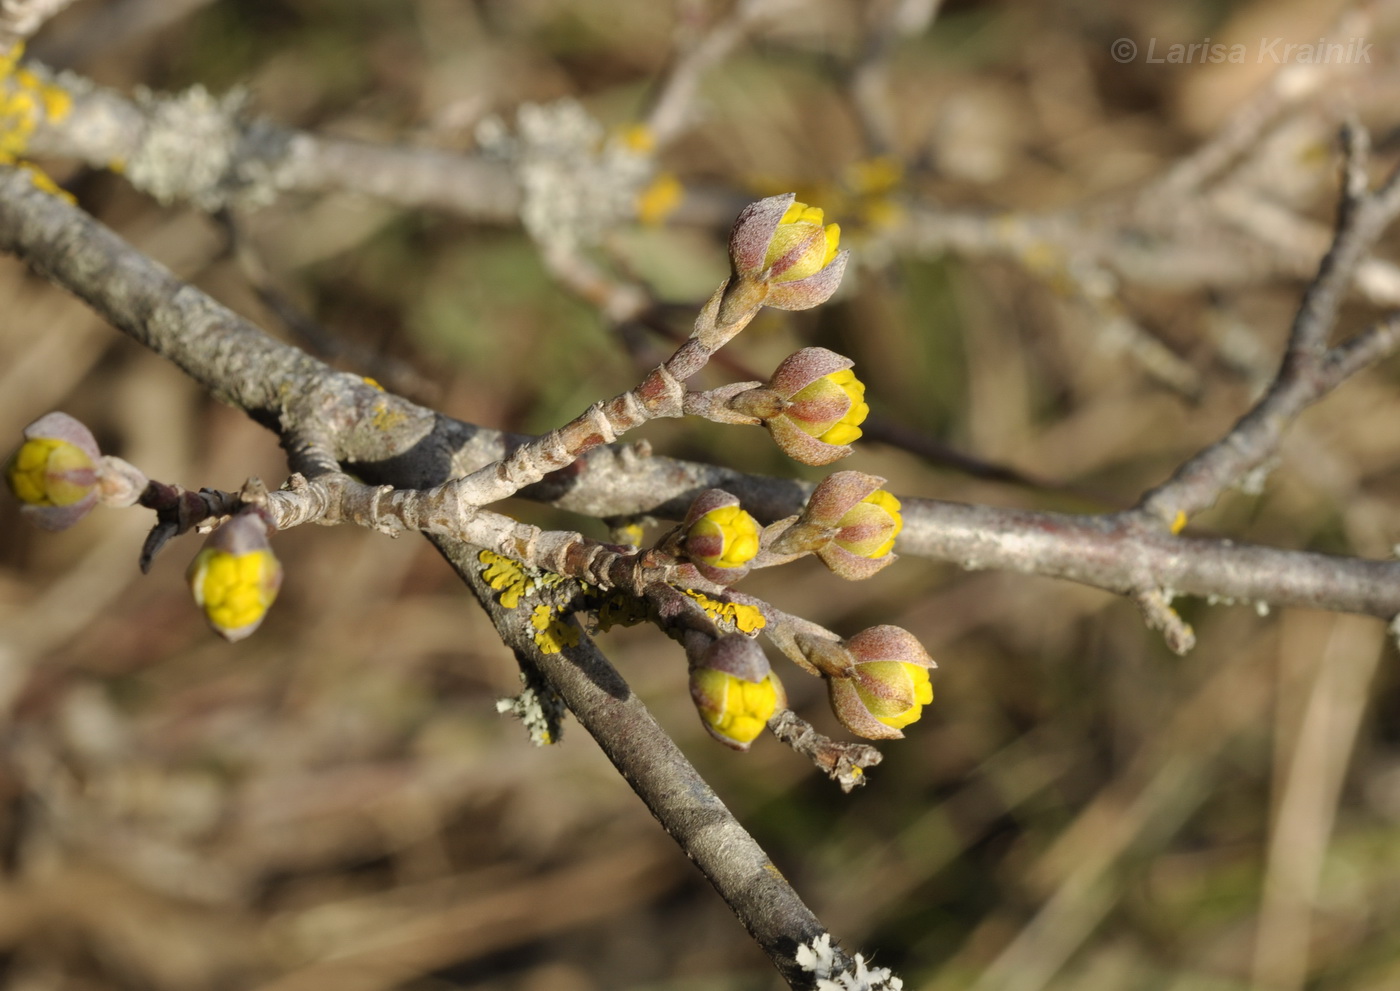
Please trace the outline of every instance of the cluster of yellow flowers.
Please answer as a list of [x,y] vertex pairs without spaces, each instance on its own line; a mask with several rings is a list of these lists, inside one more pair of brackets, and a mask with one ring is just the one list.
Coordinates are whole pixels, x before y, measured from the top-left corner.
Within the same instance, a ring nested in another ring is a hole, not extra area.
[[[678,598],[652,610],[646,599],[584,585],[578,598],[544,594],[567,580],[489,550],[480,551],[481,576],[508,610],[532,598],[528,620],[538,650],[551,655],[579,645],[582,629],[569,612],[593,612],[599,629],[658,618],[677,604],[693,609],[685,623],[665,621],[666,631],[684,644],[690,663],[690,690],[704,726],[718,741],[746,750],[786,701],[786,694],[754,637],[764,630],[804,669],[825,679],[836,716],[854,733],[869,738],[898,738],[934,699],[929,671],[936,665],[910,633],[892,626],[875,626],[844,640],[810,634],[812,627],[770,629],[789,617],[716,594],[753,570],[812,553],[841,578],[865,579],[890,563],[904,523],[900,501],[874,476],[839,470],[818,483],[799,516],[765,526],[731,493],[712,488],[696,496],[683,520],[654,550],[674,564],[678,587],[695,605]],[[730,234],[731,278],[716,294],[712,315],[740,327],[761,306],[802,310],[828,300],[839,283],[849,253],[840,250],[840,227],[791,194],[761,200],[742,211]],[[714,420],[764,426],[786,454],[809,465],[825,465],[848,455],[870,411],[850,359],[823,348],[802,348],[780,363],[766,383],[745,383],[710,393]],[[70,417],[53,413],[26,428],[24,444],[4,469],[7,482],[35,523],[53,529],[70,526],[99,502],[130,505],[148,482],[118,459],[102,456],[90,432]],[[191,564],[187,576],[192,593],[214,630],[231,641],[248,635],[263,621],[280,588],[283,571],[267,540],[271,524],[253,502],[217,528]],[[69,112],[68,94],[17,66],[18,51],[0,55],[0,162],[17,160],[36,125]],[[642,219],[663,214],[679,196],[679,184],[661,174],[637,204]],[[643,129],[617,139],[632,153],[648,154],[650,135]],[[377,425],[391,414],[387,400],[371,416]],[[162,486],[149,483],[156,496],[139,496],[158,508]]]

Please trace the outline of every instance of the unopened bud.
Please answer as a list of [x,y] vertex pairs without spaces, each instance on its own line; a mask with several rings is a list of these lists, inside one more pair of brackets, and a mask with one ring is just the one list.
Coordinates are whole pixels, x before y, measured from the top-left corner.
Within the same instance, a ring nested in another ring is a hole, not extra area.
[[855,581],[871,576],[893,561],[893,542],[903,526],[899,500],[881,487],[885,479],[853,471],[834,472],[818,484],[797,522],[773,542],[772,549],[778,553],[814,553],[839,577]]
[[865,388],[851,369],[851,359],[824,348],[812,347],[795,352],[781,363],[767,385],[738,395],[729,404],[737,410],[761,419],[783,451],[795,460],[811,465],[828,464],[850,454],[849,444],[861,436],[859,427],[870,411],[864,400]]
[[[797,202],[793,193],[763,199],[747,206],[738,217],[730,234],[730,254],[733,273],[729,291],[746,306],[753,302],[791,311],[814,307],[829,299],[841,282],[849,252],[839,250],[839,225],[823,225],[823,211]],[[738,303],[729,309],[742,308]]]
[[721,584],[731,584],[748,574],[749,563],[758,553],[761,528],[754,518],[740,507],[738,498],[722,490],[712,489],[704,492],[693,502],[682,525],[681,547],[685,555],[706,578]]

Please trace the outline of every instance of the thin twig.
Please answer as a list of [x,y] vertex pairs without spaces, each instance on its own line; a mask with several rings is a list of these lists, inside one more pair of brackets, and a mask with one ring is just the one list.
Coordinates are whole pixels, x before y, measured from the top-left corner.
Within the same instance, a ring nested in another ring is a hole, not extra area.
[[1298,309],[1279,373],[1265,395],[1223,438],[1179,466],[1170,479],[1145,494],[1135,512],[1145,520],[1178,528],[1184,520],[1213,505],[1223,492],[1276,455],[1287,427],[1305,407],[1321,399],[1346,376],[1363,367],[1360,359],[1376,360],[1392,352],[1397,338],[1389,320],[1366,332],[1360,342],[1334,354],[1327,349],[1345,292],[1354,280],[1358,266],[1400,210],[1400,184],[1392,178],[1375,193],[1367,192],[1369,136],[1355,123],[1343,129],[1343,180],[1334,239]]
[[651,108],[646,116],[646,126],[658,147],[668,144],[692,123],[700,81],[706,71],[726,57],[751,33],[765,21],[792,6],[792,0],[739,0],[728,15],[718,20],[676,57],[655,94]]
[[[10,251],[85,301],[122,331],[177,364],[212,393],[295,436],[309,428],[324,432],[333,458],[356,463],[368,482],[389,481],[382,466],[392,463],[398,483],[423,488],[497,460],[520,441],[510,435],[449,420],[368,385],[356,376],[335,372],[294,348],[279,343],[135,251],[81,210],[35,188],[24,172],[4,168],[0,173],[0,250]],[[972,568],[992,568],[1066,578],[1128,596],[1148,587],[1250,603],[1292,604],[1385,617],[1400,614],[1400,563],[1308,553],[1198,537],[1179,537],[1117,517],[1078,516],[956,504],[904,497],[905,525],[896,552],[951,561]],[[578,461],[566,476],[544,479],[521,494],[596,518],[649,514],[678,519],[699,490],[718,487],[734,493],[760,519],[776,520],[799,512],[811,487],[795,480],[764,478],[720,467],[651,456],[628,445],[598,448]],[[1400,335],[1389,325],[1361,337],[1335,359],[1338,375],[1353,369],[1359,359],[1390,352]]]

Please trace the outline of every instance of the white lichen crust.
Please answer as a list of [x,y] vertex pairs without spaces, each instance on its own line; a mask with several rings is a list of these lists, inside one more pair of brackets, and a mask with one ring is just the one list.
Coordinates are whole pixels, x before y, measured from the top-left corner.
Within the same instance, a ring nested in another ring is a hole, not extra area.
[[566,99],[548,104],[525,104],[518,109],[514,135],[499,117],[488,117],[477,127],[476,138],[481,150],[514,165],[524,196],[520,219],[528,232],[540,243],[572,246],[594,242],[605,231],[635,216],[637,195],[655,170],[651,158],[628,147],[624,141],[606,139],[604,127],[575,100]]
[[817,991],[901,991],[904,985],[902,979],[894,975],[889,968],[868,966],[859,952],[847,963],[832,945],[830,933],[823,933],[810,944],[800,945],[795,954],[796,961],[803,970],[815,974]]
[[218,98],[198,84],[172,97],[138,89],[135,98],[145,117],[145,133],[123,169],[131,183],[164,204],[186,200],[209,212],[233,205],[248,207],[266,205],[277,193],[266,161],[252,152],[261,136],[256,125],[245,128],[241,119],[247,104],[247,91],[236,89]]
[[523,672],[520,677],[525,686],[521,693],[515,697],[496,700],[496,708],[499,713],[516,715],[524,725],[534,746],[546,746],[559,742],[562,735],[562,719],[567,710],[562,699],[551,689],[543,685],[533,683]]

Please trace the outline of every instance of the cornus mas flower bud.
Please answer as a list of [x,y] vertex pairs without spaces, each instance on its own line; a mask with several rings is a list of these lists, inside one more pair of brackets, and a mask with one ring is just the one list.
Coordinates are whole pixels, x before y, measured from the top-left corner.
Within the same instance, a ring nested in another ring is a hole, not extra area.
[[834,260],[839,247],[840,229],[836,223],[823,226],[824,210],[794,200],[781,217],[765,253],[764,262],[772,282],[792,282],[801,280],[822,270]]
[[690,672],[690,692],[705,728],[718,741],[736,750],[747,750],[779,706],[786,704],[785,695],[762,650],[753,640],[741,634],[730,634],[713,641],[704,651]]
[[684,554],[706,578],[721,584],[731,584],[748,573],[749,563],[758,553],[761,528],[756,520],[740,507],[738,498],[722,490],[712,489],[704,492],[693,502],[682,525],[681,549]]
[[837,224],[823,225],[823,210],[797,202],[793,193],[761,199],[743,209],[730,234],[730,254],[733,273],[722,318],[727,321],[736,313],[765,305],[787,311],[811,308],[828,300],[841,282],[849,252],[838,250],[840,230]]
[[880,487],[885,479],[857,472],[845,471],[834,473],[818,484],[797,522],[774,541],[772,549],[779,554],[813,552],[839,577],[855,581],[871,576],[894,560],[893,548],[896,537],[903,527],[898,498]]
[[838,522],[838,528],[832,542],[836,547],[862,558],[876,560],[890,556],[897,536],[903,527],[900,503],[896,497],[886,490],[881,489],[873,492],[845,513]]
[[903,737],[902,729],[921,718],[923,707],[933,701],[933,693],[929,672],[936,664],[913,635],[899,627],[885,625],[866,629],[842,643],[799,635],[798,642],[810,662],[827,677],[831,705],[838,718],[851,732],[868,739],[897,739]]
[[283,578],[282,567],[272,552],[267,537],[268,525],[258,512],[244,512],[228,520],[215,531],[190,565],[187,576],[195,601],[204,611],[210,625],[220,635],[232,643],[249,635],[259,626],[276,597]]
[[[869,407],[864,401],[865,387],[850,368],[826,375],[801,390],[792,397],[788,415],[799,427],[825,444],[840,446],[847,445],[863,435],[858,425],[868,417]],[[807,409],[825,405],[838,406],[844,403],[847,411],[833,422],[829,416],[805,420],[792,413],[793,409]]]
[[811,465],[828,464],[851,453],[849,444],[861,436],[859,427],[870,411],[864,399],[865,386],[855,377],[850,359],[823,348],[803,348],[786,359],[776,369],[767,386],[742,392],[729,401],[733,409],[762,420],[783,451],[795,460]]
[[24,442],[5,467],[7,485],[23,505],[21,511],[27,519],[43,529],[58,530],[71,526],[89,512],[99,501],[98,466],[101,456],[94,437],[82,423],[64,413],[53,412],[30,424],[23,432]]

